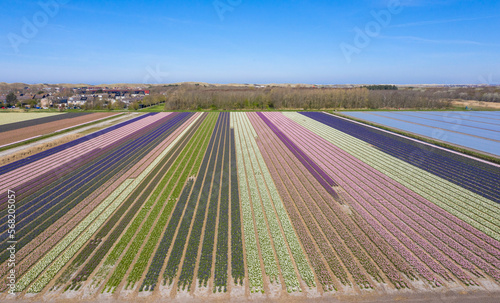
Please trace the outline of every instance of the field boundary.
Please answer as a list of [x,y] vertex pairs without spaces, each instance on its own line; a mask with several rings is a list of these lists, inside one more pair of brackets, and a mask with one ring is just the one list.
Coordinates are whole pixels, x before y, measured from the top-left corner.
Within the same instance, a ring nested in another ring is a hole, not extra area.
[[500,159],[491,155],[463,147],[458,146],[412,133],[389,127],[383,125],[352,117],[337,112],[331,113],[323,111],[327,115],[338,117],[356,123],[379,130],[423,144],[466,157],[478,161],[495,166],[500,168]]
[[110,120],[115,119],[124,115],[122,112],[121,114],[117,114],[107,117],[102,118],[85,123],[70,127],[58,130],[51,133],[45,135],[41,135],[33,137],[19,141],[6,144],[0,146],[0,152],[13,148],[29,144],[58,135],[64,134],[81,128]]

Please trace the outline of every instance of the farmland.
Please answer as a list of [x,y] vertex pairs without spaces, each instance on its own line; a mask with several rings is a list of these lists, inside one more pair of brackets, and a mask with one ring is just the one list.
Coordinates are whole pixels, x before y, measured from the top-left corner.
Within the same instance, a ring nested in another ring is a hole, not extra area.
[[[163,112],[143,114],[0,168],[0,299],[32,299],[77,298],[89,301],[106,299],[127,300],[176,298],[241,299],[290,299],[295,300],[385,296],[434,295],[500,291],[500,166],[426,143],[322,112]],[[489,123],[474,121],[476,113],[463,122],[464,129],[477,128],[480,122],[488,126],[488,132],[474,133],[494,140],[500,130],[493,117]],[[377,118],[404,120],[420,124],[414,119],[435,120],[432,113],[401,113],[387,114],[376,112]],[[434,121],[439,128],[446,129],[446,123]]]
[[53,113],[1,113],[0,116],[0,125],[2,125],[20,122],[39,119],[47,118],[52,119],[58,116],[64,114],[55,112]]
[[99,113],[67,113],[63,114],[53,113],[40,113],[42,117],[36,118],[37,113],[2,113],[1,117],[6,119],[10,123],[0,124],[0,146],[3,146],[29,139],[46,135],[102,119],[113,116],[118,114],[104,112]]

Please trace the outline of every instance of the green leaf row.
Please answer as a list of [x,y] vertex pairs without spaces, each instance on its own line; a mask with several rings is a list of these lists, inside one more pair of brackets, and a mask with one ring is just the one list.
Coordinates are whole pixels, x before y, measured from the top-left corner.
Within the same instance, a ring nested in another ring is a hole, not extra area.
[[[149,238],[146,246],[128,278],[127,288],[131,284],[133,285],[140,279],[164,227],[170,215],[171,210],[177,199],[179,193],[191,171],[190,169],[195,161],[195,151],[202,150],[202,140],[203,130],[201,127],[197,132],[181,155],[179,156],[143,207],[127,231],[125,235],[115,247],[123,247],[122,251],[131,240],[132,243],[113,273],[106,285],[104,291],[114,291],[116,287],[120,284],[146,238],[154,223],[166,202],[168,207],[163,212],[159,222],[155,226],[154,230]],[[105,261],[106,266],[117,262],[116,256],[121,255],[121,252],[113,250],[112,255]],[[151,207],[153,208],[140,230],[132,241],[132,237],[143,221]]]

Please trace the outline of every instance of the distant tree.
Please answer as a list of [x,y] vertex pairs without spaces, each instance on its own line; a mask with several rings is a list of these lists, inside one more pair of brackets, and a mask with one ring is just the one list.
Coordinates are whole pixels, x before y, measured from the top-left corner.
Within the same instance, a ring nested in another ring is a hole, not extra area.
[[139,108],[140,107],[138,102],[134,102],[131,104],[131,108],[134,110],[138,110]]
[[38,91],[37,94],[44,94],[44,92],[42,91]]
[[398,90],[397,86],[393,85],[369,85],[371,86],[367,86],[365,87],[369,90]]
[[91,110],[92,108],[92,104],[89,102],[85,102],[83,107],[85,111],[86,110]]
[[31,108],[35,107],[37,105],[38,101],[33,99],[28,99],[30,100],[26,100],[26,102],[29,106],[30,105]]
[[126,106],[124,102],[119,100],[113,103],[113,108],[119,110],[124,109]]
[[17,96],[12,92],[11,92],[7,95],[6,100],[7,106],[11,106],[15,104],[16,104],[17,100]]

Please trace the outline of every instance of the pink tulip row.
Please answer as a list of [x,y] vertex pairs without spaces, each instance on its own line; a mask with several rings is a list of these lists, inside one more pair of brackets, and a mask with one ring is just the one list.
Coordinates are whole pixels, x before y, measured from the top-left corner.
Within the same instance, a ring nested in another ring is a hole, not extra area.
[[[109,187],[95,200],[96,202],[75,215],[65,226],[63,221],[59,220],[52,225],[43,233],[33,240],[34,244],[39,242],[44,238],[42,244],[38,246],[32,245],[31,242],[19,252],[23,251],[22,256],[20,256],[25,258],[16,266],[16,271],[20,277],[25,273],[66,235],[82,220],[93,210],[92,206],[97,207],[107,196],[113,192],[112,188]],[[1,280],[0,289],[3,289],[5,280]],[[48,231],[54,232],[51,235]],[[30,247],[32,251],[29,251]],[[27,257],[26,254],[30,254]]]
[[[472,272],[478,274],[476,275],[481,276],[470,263],[448,247],[448,246],[443,245],[443,243],[436,239],[431,237],[430,240],[434,240],[433,243],[435,246],[441,248],[446,254],[450,256],[458,262],[462,267],[467,269]],[[465,250],[460,246],[462,249],[459,251],[468,257],[473,259],[478,265],[482,266],[482,269],[489,273],[492,277],[496,278],[499,274],[495,273],[495,269],[493,269],[483,261],[479,259],[469,252]],[[449,267],[453,268],[454,264],[449,262],[447,259],[442,257],[438,254],[434,254],[435,257],[439,257],[441,261],[446,263]],[[456,268],[453,270],[458,276],[463,278],[466,283],[467,276],[463,275],[460,269]],[[428,233],[425,229],[423,234],[427,235],[426,238],[429,238]],[[453,246],[453,242],[452,244],[446,243],[456,249],[457,245]],[[371,188],[376,184],[374,183],[366,187]],[[427,224],[424,224],[425,228],[428,228]],[[383,190],[379,193],[386,193]],[[383,182],[378,182],[379,184],[383,184]],[[431,247],[430,250],[435,249]],[[352,165],[348,166],[352,168]],[[385,197],[387,199],[382,201],[389,200]],[[426,244],[426,242],[423,243]]]
[[[301,175],[300,181],[293,176],[292,184],[306,184],[306,186],[299,186],[298,191],[303,200],[311,212],[314,218],[318,221],[321,228],[340,257],[342,261],[352,275],[357,284],[367,288],[371,287],[370,283],[362,271],[353,257],[349,252],[351,252],[369,272],[374,278],[380,282],[382,281],[375,264],[368,258],[359,245],[345,227],[332,212],[324,201],[318,196],[314,190],[311,190],[311,185],[306,178],[312,179],[310,173],[307,175]],[[293,163],[298,161],[294,156],[290,156],[289,150],[287,150],[290,158],[282,163]],[[292,169],[287,165],[284,170],[288,176],[294,175]],[[264,144],[271,145],[268,137],[260,137]],[[274,154],[282,154],[284,153],[275,151],[275,146],[268,147],[270,151],[274,151]],[[263,135],[262,124],[259,125],[254,119],[255,126],[260,127],[259,131]],[[315,203],[322,203],[323,212]],[[299,209],[305,209],[303,204]],[[312,198],[306,193],[313,194]],[[268,133],[270,130],[266,126]],[[342,245],[344,242],[347,246]],[[325,208],[328,211],[325,213]]]
[[[284,176],[286,176],[283,169],[275,159],[275,155],[268,152],[268,150],[263,146],[262,135],[263,128],[253,122],[257,118],[250,116],[254,128],[259,135],[259,139],[257,143],[271,174],[282,199],[300,240],[312,264],[317,277],[320,282],[326,290],[333,290],[333,284],[332,279],[316,248],[306,227],[302,221],[301,216],[295,208],[291,197],[297,197],[293,191],[294,187],[290,180]],[[332,261],[342,273],[337,274],[342,282],[346,284],[349,283],[347,275],[341,266],[339,261],[328,246],[325,239],[323,237],[321,243],[317,243],[321,251],[325,249],[328,253],[326,259]],[[309,216],[304,219],[309,227],[315,226],[313,218]],[[282,176],[284,180],[276,179],[276,176]],[[315,231],[319,233],[319,229],[316,228]]]
[[[430,224],[439,224],[440,227],[446,227],[446,229],[442,228],[442,231],[448,234],[463,245],[483,258],[488,262],[492,264],[498,264],[500,253],[500,243],[494,239],[456,217],[412,191],[370,166],[364,165],[355,165],[356,168],[365,175],[376,175],[377,184],[388,187],[393,191],[397,191],[402,194],[402,200],[412,202],[403,204],[410,209],[417,213],[426,220],[431,220]],[[323,132],[328,130],[328,126],[325,129],[309,128],[313,131]]]
[[[143,171],[143,167],[149,165],[168,146],[173,142],[184,129],[188,127],[197,116],[197,114],[195,114],[162,142],[149,153],[148,157],[144,157],[127,172],[122,175],[117,175],[108,181],[64,216],[19,251],[16,255],[17,260],[21,261],[18,265],[16,272],[20,275],[24,274],[32,265],[57,243],[94,209],[112,192],[124,181]],[[0,276],[4,275],[8,269],[6,262],[0,266]],[[0,280],[0,290],[6,287],[5,280]]]
[[[40,206],[36,206],[36,203],[34,207],[34,205],[27,207],[28,205],[18,212],[20,214],[26,213],[30,214],[33,210],[38,210]],[[24,219],[18,221],[21,222],[28,222],[30,218],[29,217],[25,217]],[[138,130],[138,132],[143,132],[144,130],[149,128],[149,126],[147,126],[142,129]],[[57,174],[52,177],[56,178],[61,178],[61,176],[58,176]],[[46,222],[45,225],[50,224],[55,222]],[[30,202],[32,201],[26,201],[31,203],[29,204],[34,204]],[[135,136],[137,134],[131,134]],[[94,148],[96,147],[95,145]]]
[[[62,218],[55,222],[41,234],[17,252],[16,257],[18,261],[18,268],[15,270],[21,275],[30,267],[42,256],[70,231],[77,225],[79,221],[85,217],[91,211],[100,204],[105,197],[111,193],[113,189],[108,187],[119,178],[116,176],[109,181],[65,215]],[[0,276],[3,276],[9,269],[6,262],[0,266]],[[3,289],[3,284],[0,284],[0,289]],[[102,194],[101,200],[97,198]]]
[[386,193],[389,191],[384,182],[377,182],[378,178],[374,179],[372,175],[359,168],[355,164],[353,168],[359,169],[368,181],[367,186],[375,189],[378,185],[382,191],[378,192],[385,198],[378,200],[391,212],[401,219],[408,225],[420,229],[422,235],[456,262],[462,267],[478,277],[484,276],[468,261],[470,260],[479,268],[487,273],[498,281],[500,277],[499,271],[491,266],[500,267],[500,263],[498,259],[475,246],[472,242],[455,232],[438,220],[423,211],[416,204],[419,202],[404,194],[401,199],[396,199]]
[[[20,184],[13,189],[16,193],[18,201],[22,201],[24,199],[55,180],[60,176],[78,167],[85,165],[85,162],[90,161],[93,157],[98,157],[101,152],[99,148],[95,148],[95,149],[86,154],[63,166],[57,167],[30,181],[28,186],[22,186],[25,184]],[[7,207],[6,198],[0,199],[0,211]]]
[[[43,173],[35,179],[28,182],[30,187],[35,187],[35,185],[41,182],[53,182],[50,180],[56,180],[61,178],[65,175],[60,172],[63,171],[68,171],[68,166],[72,166],[76,158],[74,158],[72,162],[57,166],[57,163],[51,164],[53,165],[40,168]],[[125,140],[131,136],[137,136],[144,132],[148,131],[152,127],[157,123],[161,123],[161,121],[146,125],[142,128],[138,129],[135,133],[129,134],[125,136],[119,140],[111,144],[115,145],[121,141]],[[93,155],[93,157],[97,157],[99,153],[107,151],[101,148],[109,145],[105,142],[100,142],[104,146],[94,145],[93,148],[99,147],[96,154]],[[19,212],[19,214],[24,213],[28,213],[32,212],[35,206],[31,205],[33,206],[28,207],[24,207],[22,211]],[[22,187],[26,187],[26,183],[19,183],[18,186],[22,188]],[[69,148],[70,151],[73,148]],[[25,177],[29,179],[31,177]],[[26,200],[21,200],[22,202]],[[45,159],[39,160],[41,161]],[[38,163],[38,161],[34,163]]]
[[[463,268],[479,277],[483,275],[468,261],[470,260],[477,266],[498,281],[500,276],[497,269],[492,267],[489,263],[498,266],[498,260],[491,255],[480,249],[464,238],[452,231],[446,226],[440,223],[431,216],[420,211],[415,211],[418,215],[411,211],[408,212],[408,208],[412,207],[418,209],[414,204],[415,202],[405,194],[397,201],[386,193],[392,190],[387,188],[386,182],[380,182],[380,173],[376,171],[377,181],[373,179],[370,174],[354,163],[350,163],[349,168],[356,168],[359,172],[363,172],[361,175],[370,181],[366,184],[367,188],[372,189],[378,186],[381,190],[375,192],[385,195],[380,201],[389,201],[404,210],[400,213],[393,209],[392,212],[397,214],[399,218],[405,218],[404,214],[409,213],[418,224],[413,221],[406,220],[404,223],[414,227],[415,230],[419,229],[419,233],[425,236],[424,238],[430,241],[434,246],[442,251],[458,263]],[[455,274],[467,283],[474,283],[469,281],[467,276],[463,275],[462,271],[447,259],[440,256],[441,260],[446,263],[448,268],[454,268]],[[438,224],[442,229],[437,229],[433,224]],[[478,241],[480,245],[486,243]],[[485,260],[478,257],[478,255],[483,257]],[[397,202],[400,200],[405,202]],[[432,235],[428,230],[432,231]],[[460,244],[455,241],[456,239]]]
[[[384,246],[388,251],[387,255],[391,256],[392,264],[367,236],[346,213],[345,214],[338,202],[332,200],[331,196],[308,174],[303,175],[299,172],[303,172],[296,158],[274,137],[275,145],[285,150],[276,151],[276,146],[268,145],[266,149],[272,150],[277,154],[287,156],[282,163],[294,163],[299,166],[296,169],[288,168],[286,173],[294,179],[294,171],[301,175],[300,180],[294,180],[293,185],[302,184],[306,187],[301,191],[307,192],[304,196],[309,197],[307,194],[311,195],[308,205],[313,205],[315,200],[321,211],[335,227],[343,237],[345,242],[349,244],[350,249],[365,268],[376,280],[381,280],[378,268],[371,262],[367,260],[367,256],[363,253],[359,243],[367,251],[394,285],[399,288],[407,286],[405,281],[395,268],[393,263],[398,264],[397,267],[409,277],[414,279],[414,273],[409,265],[387,245]],[[378,236],[375,240],[381,240]],[[380,241],[375,242],[380,244]]]
[[[363,177],[357,171],[353,172],[351,163],[359,161],[353,157],[345,157],[343,158],[332,150],[333,146],[324,145],[316,142],[316,146],[312,145],[316,140],[312,142],[311,137],[307,130],[301,129],[302,130],[293,129],[294,133],[297,137],[303,138],[307,137],[309,142],[300,142],[306,150],[324,166],[327,170],[333,174],[339,174],[339,179],[343,179],[347,186],[360,193],[363,199],[356,199],[358,203],[365,204],[364,207],[369,210],[371,214],[378,214],[377,218],[380,222],[382,218],[387,221],[384,225],[393,232],[392,233],[397,235],[400,240],[413,250],[421,251],[418,256],[437,273],[447,279],[451,279],[445,268],[451,268],[460,279],[467,281],[471,279],[462,270],[455,265],[443,254],[438,251],[435,247],[431,245],[416,232],[411,228],[404,224],[395,216],[387,210],[379,207],[381,198],[379,193],[373,188],[362,183]],[[434,260],[438,260],[444,267],[438,265]],[[315,146],[313,150],[310,146]],[[331,165],[332,162],[337,165]],[[427,254],[428,252],[432,258]]]
[[[372,167],[364,165],[363,167],[356,167],[368,174],[377,174],[377,180],[392,190],[400,192],[405,200],[411,201],[411,203],[404,203],[408,208],[424,217],[428,216],[436,224],[447,227],[451,230],[451,234],[458,237],[457,241],[466,241],[470,244],[463,244],[469,247],[472,243],[482,249],[470,248],[478,253],[484,258],[496,264],[500,258],[500,242],[485,234],[439,207],[397,182],[385,175],[380,173]],[[491,259],[492,256],[496,257],[497,262]]]
[[[332,290],[333,283],[332,279],[321,258],[321,256],[317,250],[304,224],[301,220],[301,216],[294,207],[294,205],[287,193],[287,187],[289,191],[293,191],[289,180],[282,182],[276,182],[277,189],[292,220],[292,224],[294,224],[295,229],[307,255],[312,264],[318,279],[322,285],[327,289],[324,290]],[[275,181],[277,175],[281,174],[282,169],[281,167],[275,168],[272,164],[268,154],[264,150],[263,156]],[[332,261],[339,267],[341,267],[340,263],[335,255],[329,254],[331,255],[326,259]],[[319,243],[320,251],[325,249],[331,251],[325,239],[323,239],[323,245]],[[304,219],[308,227],[314,224],[312,216]],[[345,283],[348,283],[347,276],[344,270],[344,279]],[[262,150],[262,144],[259,139],[258,146]],[[319,230],[314,230],[319,233]]]
[[[389,218],[392,222],[402,219],[404,226],[412,226],[415,231],[416,231],[435,246],[441,248],[442,251],[456,261],[462,266],[478,276],[481,276],[469,262],[443,244],[427,231],[427,228],[437,232],[436,228],[424,221],[418,216],[413,216],[414,219],[419,221],[422,225],[416,224],[414,220],[409,219],[404,213],[386,201],[390,201],[394,204],[401,206],[404,202],[398,202],[387,193],[383,182],[378,182],[369,174],[360,174],[360,177],[355,181],[364,185],[364,186],[379,203],[375,203],[373,204],[380,212],[388,214]],[[439,253],[434,256],[438,258],[443,262],[446,263],[448,268],[454,268],[455,265],[446,258],[443,258]],[[357,168],[354,163],[350,163],[349,168]],[[409,233],[414,235],[416,233],[411,229],[409,229]],[[424,241],[422,245],[427,245],[427,242]],[[380,190],[373,190],[380,186]],[[461,269],[456,269],[459,274]],[[405,199],[400,198],[399,200],[405,201]],[[406,213],[414,214],[411,211]],[[434,250],[432,246],[429,249]],[[361,170],[357,170],[358,172],[362,172]],[[385,209],[381,207],[385,205]],[[415,238],[420,240],[420,237]]]
[[[279,127],[286,133],[308,154],[312,157],[337,180],[338,179],[343,188],[353,197],[353,206],[397,251],[401,253],[414,268],[425,278],[430,281],[435,281],[436,279],[428,270],[426,266],[419,260],[414,258],[412,253],[416,254],[418,257],[436,272],[449,279],[448,272],[430,257],[417,245],[388,220],[383,216],[377,216],[378,212],[373,209],[367,201],[374,202],[372,197],[366,193],[366,189],[359,186],[344,175],[352,175],[350,165],[345,165],[347,159],[336,159],[331,149],[336,148],[332,145],[328,146],[327,142],[313,133],[293,123],[280,114],[270,114],[275,123]],[[378,221],[381,221],[390,232],[386,232],[382,227]],[[324,150],[322,146],[327,146],[329,150]],[[363,207],[358,203],[365,204]],[[370,214],[363,209],[369,210]]]
[[0,192],[5,190],[13,186],[21,184],[33,179],[54,168],[68,163],[92,150],[97,146],[104,147],[109,145],[133,133],[163,119],[172,113],[160,113],[134,122],[82,143],[24,166],[2,175],[2,181],[0,181]]

